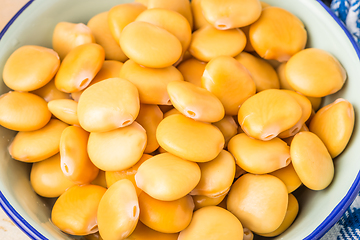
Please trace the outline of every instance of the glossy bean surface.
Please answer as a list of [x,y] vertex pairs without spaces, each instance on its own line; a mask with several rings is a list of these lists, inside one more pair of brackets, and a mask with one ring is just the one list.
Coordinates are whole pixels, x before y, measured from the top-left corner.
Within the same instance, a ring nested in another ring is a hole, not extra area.
[[178,240],[189,240],[212,239],[242,240],[243,240],[243,229],[242,225],[238,219],[234,215],[228,211],[222,208],[215,206],[208,206],[200,209],[194,212],[194,215],[190,224],[185,230],[181,231]]
[[345,100],[340,98],[334,102],[320,109],[315,115],[312,119],[310,125],[310,131],[316,134],[323,142],[327,148],[333,159],[340,154],[345,148],[349,141],[353,131],[355,117],[354,112],[354,108],[351,103]]
[[98,223],[97,214],[99,203],[103,196],[106,191],[106,189],[102,187],[94,185],[85,185],[79,186],[75,185],[62,194],[56,201],[52,209],[51,214],[51,219],[52,223],[64,232],[73,235],[79,236],[84,235],[88,235],[94,233],[98,231]]
[[267,174],[261,175],[254,175],[249,173],[242,176],[234,183],[230,192],[229,193],[227,201],[227,209],[231,212],[240,220],[242,224],[252,231],[259,233],[267,233],[276,230],[281,224],[285,218],[288,202],[288,193],[285,184],[279,179],[273,176]]
[[[256,86],[251,76],[246,68],[232,57],[225,56],[221,56],[213,59],[207,64],[201,80],[202,87],[206,89],[212,93],[217,96],[224,106],[226,115],[237,115],[240,107],[249,97],[255,94],[256,90]],[[233,86],[230,89],[229,86]]]
[[100,70],[105,58],[105,54],[104,50],[100,45],[93,43],[88,43],[76,47],[71,50],[66,56],[62,62],[58,71],[55,77],[55,84],[57,88],[61,91],[68,93],[76,92],[82,90],[88,86],[95,76]]
[[135,85],[125,79],[117,78],[111,78],[104,81],[98,82],[85,90],[82,94],[78,104],[78,116],[80,124],[86,131],[93,132],[101,132],[110,131],[121,127],[125,127],[133,123],[139,112],[140,105],[138,91]]
[[47,104],[45,100],[40,97],[32,93],[11,91],[0,96],[0,125],[12,130],[17,131],[34,131],[43,128],[49,121],[51,117],[51,112],[47,108]]
[[134,84],[138,88],[140,102],[146,104],[156,104],[167,105],[171,104],[169,96],[167,90],[167,86],[170,82],[175,81],[183,81],[183,76],[175,67],[171,66],[165,68],[161,68],[157,69],[144,67],[138,64],[132,60],[128,60],[124,65],[120,72],[120,77],[128,80]]
[[97,177],[99,170],[90,160],[87,150],[87,146],[89,135],[89,133],[84,130],[80,127],[76,126],[70,126],[65,129],[62,132],[60,140],[60,148],[61,164],[61,168],[63,172],[69,179],[75,183],[80,184],[86,184],[91,182]]
[[309,48],[295,54],[287,63],[285,70],[286,78],[292,88],[301,93],[307,96],[314,97],[323,97],[327,95],[335,93],[341,89],[346,79],[346,72],[338,60],[329,53],[323,50],[314,48]]
[[258,174],[263,174],[271,172],[277,170],[286,166],[290,163],[290,150],[285,142],[278,138],[274,138],[268,141],[264,141],[255,139],[249,137],[244,133],[240,133],[232,138],[229,143],[228,148],[231,154],[235,157],[236,163],[238,165],[244,170],[251,173]]
[[14,90],[21,91],[32,91],[42,87],[49,83],[55,75],[59,68],[60,64],[60,59],[58,55],[54,50],[39,46],[27,45],[17,49],[16,51],[12,53],[6,62],[4,67],[3,74],[3,79],[5,84],[10,88]]
[[212,59],[221,56],[229,56],[234,57],[240,53],[244,48],[246,44],[246,37],[244,33],[239,29],[219,30],[210,25],[207,25],[195,31],[193,34],[192,40],[190,44],[189,51],[194,57],[201,61],[208,62]]
[[52,44],[53,48],[59,55],[61,59],[64,59],[67,54],[73,49],[78,46],[89,43],[94,43],[95,39],[89,27],[82,23],[59,22],[55,27],[52,38]]
[[301,107],[295,99],[286,93],[276,89],[267,89],[249,98],[245,102],[240,108],[238,118],[239,123],[246,134],[254,138],[267,141],[272,139],[282,132],[294,126],[300,119],[302,115],[302,111]]
[[106,132],[94,132],[90,133],[89,139],[87,147],[89,156],[92,162],[100,169],[104,171],[119,171],[127,169],[136,164],[140,160],[146,146],[147,138],[145,129],[141,125],[134,121],[131,125]]
[[301,132],[296,135],[291,143],[290,150],[291,157],[293,166],[302,183],[307,187],[313,190],[321,190],[326,188],[331,182],[334,176],[334,165],[331,156],[323,142],[320,139],[320,138],[313,133],[309,132]]
[[205,122],[215,122],[219,121],[224,117],[225,113],[224,107],[219,99],[213,94],[205,89],[184,81],[180,82],[172,82],[168,84],[167,89],[172,105],[184,115],[195,120]]
[[194,204],[191,196],[187,195],[183,197],[173,201],[163,201],[155,199],[150,196],[144,192],[139,195],[140,217],[140,221],[149,227],[159,232],[166,233],[176,233],[181,231],[189,225],[193,215]]
[[163,201],[173,201],[185,196],[197,185],[200,180],[201,171],[199,167],[196,163],[185,160],[168,153],[163,153],[155,156],[148,160],[140,166],[135,176],[137,186],[153,198]]
[[196,121],[179,114],[174,114],[163,119],[160,123],[157,129],[156,135],[159,145],[169,152],[179,157],[196,162],[206,162],[212,160],[220,153],[224,146],[225,142],[224,138],[220,130],[211,124]]
[[182,47],[180,41],[172,34],[166,30],[150,23],[137,21],[129,24],[122,31],[120,39],[120,45],[124,52],[130,59],[143,66],[153,68],[163,68],[171,66],[180,59],[182,52]]
[[293,14],[284,9],[277,7],[266,7],[262,12],[260,18],[250,26],[249,37],[252,45],[256,52],[264,59],[273,59],[282,62],[289,60],[291,56],[292,56],[304,48],[307,41],[307,33],[302,22]]
[[14,159],[25,162],[38,162],[48,158],[58,153],[59,151],[59,146],[61,135],[63,131],[68,125],[60,121],[55,119],[51,119],[47,125],[39,130],[22,132],[18,132],[8,149],[10,154]]
[[139,206],[138,199],[134,185],[128,180],[124,179],[117,182],[110,187],[105,193],[100,201],[97,213],[97,219],[99,231],[100,235],[106,240],[120,240],[125,239],[134,231],[138,221],[140,211]]
[[31,185],[37,194],[43,197],[52,198],[58,197],[75,184],[66,177],[62,171],[60,165],[60,154],[55,155],[38,163],[34,163],[31,169],[30,178]]

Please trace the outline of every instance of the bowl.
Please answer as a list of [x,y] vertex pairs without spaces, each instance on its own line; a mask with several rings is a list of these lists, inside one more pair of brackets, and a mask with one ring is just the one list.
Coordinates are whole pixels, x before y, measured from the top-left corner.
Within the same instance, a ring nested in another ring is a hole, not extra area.
[[[360,188],[360,152],[358,146],[360,146],[359,123],[359,117],[357,116],[353,135],[345,151],[334,160],[335,168],[335,176],[331,185],[323,191],[312,191],[302,187],[294,193],[299,200],[300,210],[297,219],[289,229],[274,239],[318,239],[337,221],[355,198]],[[112,6],[132,1],[122,0],[109,0],[105,1],[93,0],[35,0],[30,0],[14,17],[6,26],[0,34],[0,77],[5,63],[12,52],[21,46],[30,44],[51,47],[52,32],[56,24],[61,21],[78,22],[86,23],[91,17],[98,13],[109,10]],[[55,199],[46,199],[39,196],[33,191],[29,181],[31,165],[13,160],[6,149],[16,133],[0,126],[0,205],[17,226],[22,230],[32,239],[85,239],[83,238],[66,235],[56,228],[50,221],[50,212]],[[341,91],[325,98],[323,105],[329,104],[339,97],[345,98],[353,104],[356,114],[360,108],[360,101],[358,90],[360,86],[360,52],[353,38],[343,25],[320,0],[300,0],[294,1],[272,0],[263,0],[271,5],[281,7],[288,10],[300,18],[305,24],[309,37],[307,47],[314,47],[326,50],[335,56],[347,70],[348,78],[346,83]],[[1,80],[0,89],[0,94],[10,91]]]

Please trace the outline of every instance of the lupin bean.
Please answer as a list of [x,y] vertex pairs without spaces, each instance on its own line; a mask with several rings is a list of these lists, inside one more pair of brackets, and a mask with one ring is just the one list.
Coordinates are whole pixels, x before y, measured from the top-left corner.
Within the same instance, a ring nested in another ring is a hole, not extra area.
[[310,131],[316,134],[323,142],[327,148],[333,159],[340,154],[345,148],[347,144],[351,137],[354,126],[355,117],[354,113],[354,109],[351,103],[345,100],[340,98],[334,102],[320,109],[315,115],[312,119],[310,123]]
[[58,54],[53,50],[45,47],[28,45],[19,48],[14,52],[10,56],[6,62],[4,67],[3,74],[3,80],[6,85],[10,88],[14,90],[21,91],[32,91],[40,88],[44,86],[52,80],[59,68],[60,64],[60,60]]

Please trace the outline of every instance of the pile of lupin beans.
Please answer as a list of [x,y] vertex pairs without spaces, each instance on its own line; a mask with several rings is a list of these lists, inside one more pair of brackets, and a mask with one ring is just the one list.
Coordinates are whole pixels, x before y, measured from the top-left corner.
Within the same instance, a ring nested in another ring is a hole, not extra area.
[[354,125],[354,111],[351,103],[341,98],[319,110],[322,97],[340,91],[346,79],[346,73],[338,60],[324,50],[312,48],[306,49],[307,33],[302,22],[289,11],[254,0],[171,0],[139,0],[133,3],[121,4],[91,18],[87,24],[63,22],[58,23],[53,32],[53,49],[37,46],[24,46],[16,50],[7,60],[3,73],[4,83],[13,90],[0,97],[0,125],[18,132],[8,149],[13,159],[32,164],[30,181],[35,192],[44,197],[57,199],[52,209],[51,220],[62,232],[107,240],[138,239],[172,239],[185,240],[208,239],[231,240],[252,239],[255,234],[269,237],[279,235],[291,225],[298,212],[298,202],[291,193],[301,185],[313,190],[322,190],[331,184],[334,173],[333,159],[343,151],[351,136]]

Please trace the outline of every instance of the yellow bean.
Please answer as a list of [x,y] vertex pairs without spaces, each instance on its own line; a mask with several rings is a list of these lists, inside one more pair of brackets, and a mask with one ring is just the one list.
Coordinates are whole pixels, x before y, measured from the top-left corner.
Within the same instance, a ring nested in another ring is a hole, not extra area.
[[220,130],[216,127],[210,124],[196,121],[179,114],[174,114],[176,115],[169,116],[163,119],[160,123],[157,129],[156,136],[159,144],[167,151],[179,157],[196,162],[206,162],[212,160],[220,153],[224,146],[225,142],[224,138]]
[[196,30],[204,26],[209,24],[205,18],[202,12],[201,5],[201,0],[192,0],[191,2],[191,6],[193,17],[194,26],[194,30]]
[[186,116],[193,119],[198,121],[209,122],[215,122],[219,121],[224,117],[225,113],[224,107],[219,99],[215,95],[203,88],[196,86],[191,83],[177,81],[179,82],[170,82],[167,87],[168,93],[170,97],[171,102],[176,109]]
[[190,44],[192,31],[189,23],[186,18],[179,13],[171,10],[156,8],[146,10],[139,15],[135,20],[138,21],[147,22],[162,28],[166,30],[170,33],[177,37],[180,42],[182,46],[182,53],[184,53],[188,48]]
[[[291,137],[281,139],[284,141],[289,145],[287,146],[290,146],[292,141],[294,137],[295,136],[291,136]],[[309,130],[306,124],[303,124],[299,131],[299,132],[308,131],[309,131]]]
[[71,98],[70,94],[66,93],[61,91],[56,88],[54,80],[51,80],[49,83],[42,87],[38,89],[31,92],[32,93],[44,98],[45,101],[48,102],[52,100],[61,99],[69,99]]
[[290,147],[290,152],[293,166],[302,183],[307,187],[313,190],[321,190],[326,188],[331,182],[333,178],[334,174],[334,165],[331,157],[326,147],[319,137],[313,133],[309,132],[300,132],[294,137]]
[[143,163],[138,169],[138,171],[135,176],[136,185],[146,193],[156,199],[163,201],[173,201],[181,198],[185,196],[197,185],[200,180],[201,171],[199,167],[196,163],[185,160],[168,153],[163,153],[155,156]]
[[3,74],[3,79],[5,84],[10,88],[14,90],[21,91],[32,91],[40,88],[44,86],[52,80],[58,70],[60,65],[60,61],[59,57],[57,53],[51,49],[39,46],[26,45],[17,49],[16,51],[12,53],[6,62],[4,67]]
[[100,69],[104,61],[105,55],[103,48],[99,45],[94,43],[90,43],[88,44],[84,44],[74,48],[68,53],[62,62],[58,71],[55,77],[55,84],[57,88],[61,91],[69,93],[80,91],[88,86]]
[[223,200],[227,195],[228,191],[223,194],[219,196],[214,198],[205,196],[203,195],[194,195],[192,196],[194,204],[195,204],[195,208],[194,209],[195,211],[203,207],[210,206],[215,206],[221,203]]
[[244,33],[239,29],[219,30],[210,25],[207,25],[193,32],[192,40],[190,44],[189,51],[194,57],[201,61],[208,62],[214,58],[221,56],[229,56],[234,57],[240,53],[244,48],[246,44],[246,37]]
[[52,38],[52,44],[53,48],[59,55],[63,60],[70,51],[78,46],[85,44],[91,43],[95,43],[95,39],[89,27],[82,23],[77,24],[68,22],[59,22],[55,27]]
[[207,64],[204,72],[202,78],[202,87],[213,93],[222,103],[225,109],[225,113],[228,115],[237,115],[240,107],[249,97],[255,94],[256,90],[256,86],[252,78],[247,69],[232,57],[225,56],[221,56],[216,58],[212,60]]
[[281,62],[288,61],[290,57],[304,48],[307,41],[307,33],[302,22],[294,15],[286,10],[278,7],[266,7],[262,12],[260,18],[250,26],[249,37],[252,45],[257,53],[264,59],[273,59]]
[[141,103],[148,104],[156,104],[169,105],[171,101],[167,92],[167,86],[170,82],[175,81],[183,81],[182,75],[175,67],[171,66],[165,68],[157,69],[144,67],[129,59],[123,66],[120,72],[120,77],[128,80],[134,84],[137,88],[139,92],[139,96]]
[[[105,80],[109,78],[115,78],[120,77],[120,72],[122,68],[123,64],[123,63],[118,61],[112,60],[105,60],[101,68],[94,78],[90,83],[88,87],[89,87],[98,82]],[[72,98],[76,101],[78,102],[79,100],[81,95],[85,89],[80,91],[71,93]]]
[[185,230],[181,231],[178,240],[191,240],[212,239],[243,240],[243,229],[242,225],[238,219],[232,214],[228,211],[222,208],[215,206],[209,206],[200,209],[194,212],[194,215],[189,226]]
[[138,169],[142,163],[151,158],[152,156],[147,154],[143,154],[139,161],[133,166],[127,169],[120,171],[106,171],[105,174],[107,186],[108,188],[116,182],[122,179],[126,179],[130,180],[133,184],[136,190],[138,196],[142,191],[142,190],[136,186],[135,177],[136,172],[137,174]]
[[141,125],[134,121],[131,125],[106,132],[91,132],[88,143],[88,153],[91,160],[98,168],[104,171],[119,171],[127,169],[136,164],[140,159],[146,146],[147,137],[145,129]]
[[277,72],[280,83],[280,87],[281,89],[285,89],[295,91],[291,86],[287,80],[286,77],[285,71],[287,62],[283,62],[278,66],[276,70]]
[[204,163],[198,163],[201,171],[201,178],[198,184],[190,193],[190,195],[203,195],[209,197],[217,197],[225,194],[230,188],[234,179],[235,175],[235,161],[232,155],[228,151],[222,150],[216,158],[211,161]]
[[93,132],[100,132],[109,131],[130,125],[136,118],[138,114],[140,106],[138,91],[135,85],[125,79],[117,78],[111,78],[104,81],[99,82],[86,89],[82,94],[78,104],[78,116],[80,124],[86,131]]
[[229,143],[228,148],[231,154],[235,157],[236,163],[238,165],[244,170],[251,173],[258,174],[263,174],[275,171],[286,166],[290,163],[290,152],[289,148],[286,143],[277,137],[272,139],[268,141],[257,140],[247,136],[244,132],[235,136],[231,139]]
[[290,193],[294,191],[301,186],[302,183],[295,170],[291,162],[289,165],[285,167],[270,173],[268,173],[278,178],[283,181],[287,188],[289,194]]
[[311,121],[310,126],[310,131],[316,134],[322,141],[325,145],[329,152],[332,158],[334,158],[340,154],[345,148],[352,134],[354,127],[354,109],[351,103],[345,100],[340,98],[334,102],[320,109],[315,115]]
[[125,239],[128,240],[177,240],[179,234],[177,233],[170,233],[172,234],[158,232],[148,227],[139,221],[134,231],[130,236]]
[[52,223],[64,232],[73,235],[79,236],[83,235],[87,235],[98,231],[97,214],[99,203],[103,196],[106,191],[106,189],[102,187],[94,185],[87,185],[77,186],[77,185],[70,188],[59,197],[56,201],[52,209],[51,215],[51,219]]
[[139,114],[136,120],[146,131],[147,137],[147,145],[144,151],[146,153],[151,153],[155,151],[159,146],[159,145],[156,138],[156,130],[159,124],[163,118],[163,114],[157,105],[149,105],[141,104]]
[[253,240],[254,236],[252,232],[247,228],[244,227],[243,229],[244,233],[243,240]]
[[122,31],[120,39],[120,45],[125,53],[130,59],[143,66],[153,68],[163,68],[171,66],[178,61],[182,53],[182,47],[180,42],[173,34],[162,28],[146,22],[134,22],[127,25]]
[[68,125],[56,119],[52,119],[46,126],[38,130],[22,132],[18,132],[8,149],[10,154],[14,159],[25,162],[38,162],[46,159],[58,153],[59,151],[59,146],[61,135],[63,131]]
[[69,99],[56,99],[58,100],[53,100],[48,103],[48,107],[51,113],[56,117],[62,121],[68,124],[73,125],[79,125],[79,123],[77,113],[77,107],[78,103],[76,101]]
[[298,213],[299,209],[299,205],[297,199],[291,194],[289,194],[288,199],[288,206],[287,210],[286,215],[283,222],[282,223],[279,228],[272,232],[263,234],[259,234],[259,235],[267,237],[273,237],[279,235],[289,228],[295,219]]
[[189,60],[184,61],[177,67],[180,72],[181,72],[183,76],[185,81],[189,82],[197,86],[201,87],[201,78],[205,69],[206,65],[206,63],[198,60],[194,58],[187,59]]
[[169,116],[177,114],[181,114],[181,112],[180,112],[175,108],[172,109],[168,111],[164,114],[164,118],[168,117]]
[[268,174],[260,175],[254,175],[249,173],[240,177],[233,185],[228,195],[227,204],[228,210],[234,214],[241,222],[245,226],[252,231],[259,233],[267,233],[276,230],[281,224],[285,218],[288,202],[288,193],[285,184],[278,178]]
[[261,13],[262,7],[259,0],[243,0],[239,1],[229,0],[222,1],[220,2],[216,0],[201,0],[201,8],[204,16],[206,20],[219,30],[223,30],[236,28],[243,27],[249,25],[253,23],[260,17]]
[[299,121],[302,116],[302,111],[301,107],[293,97],[283,91],[275,89],[267,89],[251,97],[244,102],[240,108],[238,116],[238,120],[245,133],[251,137],[261,140],[267,141],[272,139],[282,132],[294,126]]
[[60,142],[61,169],[65,175],[72,181],[78,184],[86,184],[91,182],[97,177],[99,170],[90,160],[87,151],[87,144],[89,136],[89,133],[79,127],[75,126],[69,126],[62,132]]
[[119,44],[121,34],[123,30],[126,26],[132,22],[134,22],[138,15],[142,12],[146,10],[146,8],[143,4],[139,3],[125,3],[127,4],[122,4],[112,7],[108,13],[108,25],[111,33],[116,43]]
[[99,170],[99,172],[97,176],[91,183],[93,185],[97,185],[102,187],[107,188],[106,178],[105,175],[105,171]]
[[172,201],[161,201],[153,198],[144,192],[139,195],[140,217],[140,221],[152,229],[164,233],[176,233],[183,230],[189,225],[193,215],[194,204],[191,196],[187,195],[179,199]]
[[300,94],[290,90],[280,90],[288,94],[294,98],[300,106],[302,110],[302,115],[299,121],[293,126],[289,129],[279,134],[280,139],[281,138],[287,138],[293,136],[300,131],[301,128],[306,122],[309,118],[311,114],[312,110],[312,105],[309,99],[304,96]]
[[52,198],[58,197],[75,184],[66,177],[63,173],[60,166],[60,154],[55,155],[38,163],[34,163],[31,169],[30,178],[31,184],[33,188],[36,193],[43,197]]
[[252,77],[252,78],[255,83],[257,92],[259,92],[268,89],[279,89],[280,87],[279,80],[277,75],[276,72],[271,65],[264,60],[260,58],[258,58],[248,53],[244,52],[243,52],[234,58],[238,61],[249,71]]
[[292,88],[301,93],[307,96],[314,97],[323,97],[327,95],[335,93],[341,89],[346,79],[346,72],[337,59],[327,52],[323,50],[314,48],[310,48],[299,52],[290,59],[286,65],[285,72],[287,80]]
[[43,128],[49,121],[51,117],[51,114],[47,107],[46,101],[40,97],[36,95],[31,93],[11,91],[0,96],[0,125],[12,130],[17,131],[34,131]]
[[107,240],[121,240],[125,239],[134,231],[136,226],[138,222],[140,210],[138,200],[134,186],[128,179],[124,179],[115,183],[106,191],[101,200],[98,208],[97,217],[99,232],[102,237]]
[[116,60],[122,62],[126,61],[128,58],[123,52],[119,44],[119,42],[115,40],[111,33],[108,21],[108,17],[109,13],[107,12],[103,12],[98,14],[91,18],[87,24],[91,31],[95,39],[95,42],[103,47],[105,52],[105,59],[110,60]]
[[184,16],[187,19],[189,23],[191,28],[193,27],[193,18],[191,10],[190,3],[188,0],[175,0],[171,1],[165,0],[147,0],[147,4],[148,9],[158,8],[172,10],[177,12]]
[[226,147],[228,143],[231,138],[237,134],[237,131],[238,127],[233,117],[231,116],[225,116],[223,119],[217,122],[213,123],[212,124],[218,128],[222,133],[225,139],[225,145]]

